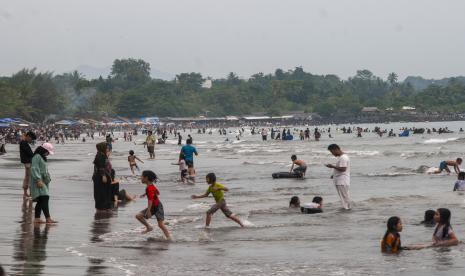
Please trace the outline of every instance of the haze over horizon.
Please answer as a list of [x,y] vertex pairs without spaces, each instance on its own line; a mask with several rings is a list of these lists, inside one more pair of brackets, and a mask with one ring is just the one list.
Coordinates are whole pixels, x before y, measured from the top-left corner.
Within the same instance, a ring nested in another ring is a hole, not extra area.
[[357,69],[367,69],[384,79],[391,72],[396,72],[401,80],[410,75],[428,78],[439,78],[465,75],[465,19],[462,14],[465,9],[465,1],[452,0],[440,1],[425,0],[395,1],[378,0],[324,1],[278,1],[272,0],[238,1],[204,0],[194,1],[182,0],[168,1],[94,1],[84,0],[75,2],[51,0],[37,1],[2,1],[0,8],[0,30],[3,35],[0,68],[0,75],[10,75],[24,68],[37,67],[39,71],[69,72],[84,65],[99,68],[108,68],[116,58],[140,58],[150,63],[153,71],[173,75],[183,72],[200,72],[205,77],[223,77],[232,71],[245,78],[257,72],[272,73],[278,68],[286,70],[301,66],[307,71],[316,74],[336,74],[343,78],[355,75]]

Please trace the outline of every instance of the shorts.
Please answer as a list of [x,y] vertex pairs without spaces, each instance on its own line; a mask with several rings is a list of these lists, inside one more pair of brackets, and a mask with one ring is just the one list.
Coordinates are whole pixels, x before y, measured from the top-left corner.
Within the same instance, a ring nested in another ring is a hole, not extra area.
[[[152,207],[151,211],[151,215],[156,217],[157,221],[164,221],[164,211],[162,203],[160,202],[157,207]],[[151,217],[148,217],[145,215],[147,211],[148,208],[146,208],[139,213],[141,213],[143,214],[145,219],[149,219]]]
[[232,214],[232,213],[227,206],[225,200],[221,200],[212,206],[211,207],[207,212],[207,214],[212,215],[217,211],[220,209],[226,217],[230,217]]
[[147,149],[149,153],[154,153],[154,146],[147,146]]
[[443,171],[441,170],[446,170],[448,168],[447,163],[446,161],[442,161],[439,166],[439,170]]
[[298,167],[293,170],[294,173],[302,175],[306,173],[307,167]]
[[194,161],[192,160],[185,160],[186,164],[188,167],[189,168],[193,168],[194,166]]
[[187,176],[187,169],[185,169],[181,171],[181,178],[186,178]]

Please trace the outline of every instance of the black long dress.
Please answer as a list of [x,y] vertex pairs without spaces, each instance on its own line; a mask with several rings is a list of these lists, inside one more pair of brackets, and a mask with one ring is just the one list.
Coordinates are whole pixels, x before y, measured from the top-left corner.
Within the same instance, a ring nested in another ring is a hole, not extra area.
[[[109,160],[105,154],[98,152],[95,157],[94,162],[94,173],[92,178],[94,186],[94,192],[95,208],[98,210],[107,210],[111,209],[112,205],[112,195],[111,178],[108,169],[108,164]],[[103,176],[106,176],[107,182],[103,183]]]

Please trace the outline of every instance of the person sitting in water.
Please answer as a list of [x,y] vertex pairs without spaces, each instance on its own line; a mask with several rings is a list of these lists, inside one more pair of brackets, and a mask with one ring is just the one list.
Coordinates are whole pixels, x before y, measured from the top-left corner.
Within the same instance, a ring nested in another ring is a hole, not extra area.
[[[307,168],[307,164],[302,160],[297,159],[297,157],[296,155],[292,155],[291,157],[292,163],[291,170],[290,168],[290,173],[294,173],[298,175],[303,178],[305,175]],[[297,168],[294,169],[294,166],[297,165]]]
[[315,196],[312,201],[311,203],[307,203],[300,207],[302,213],[310,214],[317,213],[321,213],[322,211],[323,201],[322,197],[318,196]]
[[300,200],[298,196],[293,196],[290,201],[289,206],[289,208],[300,208]]
[[437,225],[433,234],[433,240],[432,247],[447,246],[453,246],[458,244],[459,242],[454,232],[450,223],[451,213],[449,209],[443,208],[438,208],[435,214],[434,219]]
[[424,220],[420,223],[423,224],[424,226],[428,226],[431,227],[435,225],[436,224],[434,220],[435,211],[433,210],[426,210],[424,216]]
[[434,172],[434,174],[438,174],[442,172],[444,169],[449,175],[451,171],[450,172],[449,166],[453,166],[456,173],[459,174],[460,172],[461,171],[459,166],[462,164],[462,158],[457,158],[455,161],[451,160],[446,161],[442,161],[439,166],[439,169]]
[[127,202],[132,201],[137,197],[135,196],[130,196],[124,189],[120,190],[120,184],[119,180],[115,178],[115,170],[111,168],[111,175],[110,173],[111,178],[112,190],[112,195],[113,195],[112,199],[115,208],[117,207],[119,203],[123,203],[123,204]]
[[465,191],[465,172],[460,172],[458,175],[458,179],[455,183],[453,190],[454,191]]
[[400,232],[401,232],[403,228],[401,220],[399,217],[393,216],[395,217],[390,217],[387,222],[387,229],[385,234],[382,240],[381,241],[381,252],[386,253],[398,253],[403,249],[404,249],[401,245]]

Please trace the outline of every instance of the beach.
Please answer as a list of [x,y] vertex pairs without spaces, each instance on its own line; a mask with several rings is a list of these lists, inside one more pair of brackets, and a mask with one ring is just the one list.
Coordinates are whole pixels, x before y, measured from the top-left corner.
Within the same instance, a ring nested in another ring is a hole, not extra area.
[[[49,158],[50,184],[50,210],[53,217],[60,222],[56,225],[35,227],[31,222],[33,210],[23,203],[21,186],[24,169],[20,163],[17,145],[6,145],[7,154],[0,157],[0,189],[2,217],[0,228],[0,262],[9,275],[141,275],[149,273],[156,275],[306,275],[462,275],[464,268],[465,247],[461,244],[455,247],[405,251],[397,255],[380,254],[380,242],[389,216],[400,216],[403,221],[402,244],[430,243],[434,229],[420,225],[425,210],[445,207],[451,210],[453,228],[459,239],[465,239],[465,194],[451,191],[457,175],[427,175],[427,167],[437,167],[441,161],[464,156],[465,133],[458,131],[465,122],[449,122],[377,124],[383,129],[393,129],[398,133],[400,127],[437,128],[446,126],[455,133],[439,134],[412,134],[408,137],[380,137],[374,133],[362,133],[362,138],[336,131],[336,126],[331,126],[333,139],[324,132],[320,141],[299,141],[296,133],[293,141],[261,141],[261,135],[251,135],[248,128],[239,141],[234,133],[223,136],[214,131],[212,135],[181,131],[182,136],[192,135],[199,155],[195,160],[198,182],[194,185],[180,183],[178,167],[170,163],[177,162],[180,148],[172,134],[165,145],[155,145],[156,159],[150,161],[142,143],[146,135],[134,136],[136,143],[124,142],[121,133],[116,133],[111,160],[122,189],[137,195],[144,193],[144,186],[137,177],[131,175],[127,160],[128,151],[132,149],[145,163],[138,166],[156,171],[160,180],[157,184],[165,211],[165,218],[174,240],[167,243],[157,226],[150,234],[140,235],[143,228],[133,217],[148,204],[145,199],[138,199],[118,208],[108,215],[95,215],[92,185],[93,164],[95,145],[99,140],[75,141],[55,146],[55,154]],[[330,143],[338,143],[351,159],[351,195],[354,205],[352,211],[343,211],[328,169],[323,165],[335,161],[327,149]],[[214,201],[211,197],[193,201],[189,197],[193,194],[201,194],[206,191],[205,174],[215,172],[219,182],[229,187],[226,197],[230,209],[245,222],[246,228],[240,228],[217,211],[209,229],[204,229],[205,212]],[[311,215],[288,209],[289,199],[295,195],[299,196],[302,202],[310,202],[315,195],[324,197],[324,213]],[[271,173],[289,170],[291,153],[304,160],[309,165],[305,179],[271,179]],[[373,129],[374,125],[358,125]],[[149,223],[157,224],[154,218]]]

